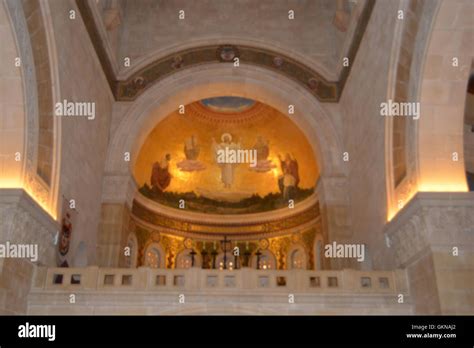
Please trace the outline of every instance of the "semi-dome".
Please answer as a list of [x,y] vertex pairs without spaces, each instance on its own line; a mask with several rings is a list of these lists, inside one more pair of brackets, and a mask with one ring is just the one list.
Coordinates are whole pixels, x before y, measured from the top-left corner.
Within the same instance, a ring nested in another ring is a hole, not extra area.
[[226,215],[259,213],[287,207],[290,201],[297,204],[312,195],[319,173],[317,163],[311,146],[303,133],[290,118],[269,106],[250,99],[226,96],[197,101],[188,105],[183,110],[177,110],[159,122],[149,134],[138,154],[134,169],[134,176],[140,193],[150,200],[166,206],[179,209],[186,205],[186,211]]

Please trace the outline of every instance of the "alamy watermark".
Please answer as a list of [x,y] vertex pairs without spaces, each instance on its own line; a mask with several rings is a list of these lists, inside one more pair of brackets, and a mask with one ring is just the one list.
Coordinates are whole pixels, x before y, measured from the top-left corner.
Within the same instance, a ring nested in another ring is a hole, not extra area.
[[363,262],[365,259],[365,244],[339,244],[334,241],[333,243],[325,245],[325,249],[324,256],[327,258],[356,258],[358,262]]
[[38,260],[38,244],[13,244],[8,241],[4,244],[0,244],[0,258],[23,258],[30,259],[30,261],[35,262]]
[[18,330],[18,338],[46,338],[50,341],[55,341],[55,325],[49,324],[42,325],[32,324],[27,322],[23,325],[19,325]]
[[382,102],[380,105],[380,112],[381,116],[396,116],[413,117],[414,120],[418,120],[420,117],[420,102],[396,102],[390,99],[386,102]]
[[95,102],[75,102],[67,101],[65,98],[61,104],[61,102],[55,103],[55,116],[78,116],[87,117],[88,120],[94,120],[96,115],[95,110]]
[[232,142],[232,136],[228,133],[226,133],[221,136],[222,143],[218,144],[213,139],[213,146],[215,150],[216,159],[217,163],[222,164],[228,164],[249,163],[250,167],[257,167],[257,149],[241,149],[240,141],[237,143]]
[[226,147],[217,151],[217,162],[220,163],[234,164],[239,163],[249,163],[249,167],[256,167],[257,163],[257,150],[253,149],[231,149]]

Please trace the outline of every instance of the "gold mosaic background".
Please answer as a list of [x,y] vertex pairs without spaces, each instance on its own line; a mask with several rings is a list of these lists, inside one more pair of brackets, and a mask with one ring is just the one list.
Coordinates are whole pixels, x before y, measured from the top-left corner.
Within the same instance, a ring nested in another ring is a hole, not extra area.
[[[257,193],[262,197],[271,192],[279,192],[277,178],[281,173],[278,154],[284,155],[289,152],[299,162],[300,188],[313,188],[319,175],[319,170],[311,146],[299,128],[291,121],[290,117],[266,105],[258,103],[248,110],[237,114],[220,114],[206,108],[199,103],[194,103],[186,106],[184,115],[175,112],[171,114],[162,121],[153,129],[144,143],[138,155],[134,170],[134,176],[139,187],[146,183],[150,186],[150,176],[153,163],[162,159],[167,153],[171,154],[170,171],[173,177],[170,185],[166,191],[183,192],[193,191],[199,194],[209,193],[231,199],[247,193]],[[212,137],[219,143],[223,133],[231,133],[234,142],[238,142],[241,137],[242,149],[252,149],[258,136],[262,136],[269,141],[270,153],[269,158],[277,167],[265,173],[259,173],[249,170],[248,165],[242,164],[238,165],[235,170],[234,183],[231,189],[225,189],[220,179],[220,168],[214,161],[212,150]],[[182,172],[177,167],[177,163],[184,159],[184,140],[192,135],[196,135],[201,149],[198,160],[205,164],[206,169],[198,172]]]

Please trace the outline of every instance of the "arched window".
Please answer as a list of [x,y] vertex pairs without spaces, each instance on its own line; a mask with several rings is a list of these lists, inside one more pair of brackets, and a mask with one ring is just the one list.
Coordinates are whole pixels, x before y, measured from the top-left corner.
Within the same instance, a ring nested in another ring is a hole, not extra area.
[[202,263],[202,258],[200,254],[196,252],[191,249],[188,249],[181,251],[178,255],[176,259],[176,268],[183,269],[185,269],[193,267],[201,267]]
[[160,268],[164,267],[164,255],[162,249],[158,244],[155,243],[150,245],[147,249],[145,253],[145,260],[144,264],[146,267],[155,268]]
[[303,246],[298,244],[291,246],[289,250],[288,251],[286,268],[289,269],[306,269],[307,267],[307,259],[305,250]]
[[[254,254],[252,257],[252,266],[253,268],[257,268],[261,270],[271,270],[276,269],[276,260],[273,254],[268,250],[262,250],[264,251],[260,251],[260,255]],[[258,268],[257,265],[257,260],[258,262]]]
[[291,269],[302,269],[306,268],[304,266],[305,259],[303,251],[299,249],[297,249],[293,251],[291,255]]
[[180,253],[177,258],[176,268],[183,269],[191,268],[192,266],[192,258],[189,252],[184,251]]

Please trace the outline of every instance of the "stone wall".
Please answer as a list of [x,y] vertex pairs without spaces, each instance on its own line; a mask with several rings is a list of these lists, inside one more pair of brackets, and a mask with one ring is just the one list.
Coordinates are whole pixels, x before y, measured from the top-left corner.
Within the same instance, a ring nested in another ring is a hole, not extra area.
[[390,240],[391,248],[395,251],[397,267],[406,268],[408,273],[408,281],[416,313],[423,314],[474,314],[474,214],[474,193],[418,193],[399,213],[386,227],[386,232]]
[[31,43],[33,55],[34,67],[36,78],[38,98],[38,120],[39,124],[38,143],[37,173],[46,184],[50,186],[53,172],[54,140],[53,104],[52,77],[50,67],[50,61],[46,31],[40,4],[37,0],[23,0],[23,10],[27,25]]
[[373,12],[357,55],[340,102],[344,112],[343,117],[344,137],[344,151],[348,152],[350,157],[347,163],[348,187],[350,198],[350,214],[352,218],[352,242],[367,243],[375,268],[389,268],[393,266],[388,248],[386,248],[382,229],[387,220],[387,212],[384,151],[385,143],[385,118],[380,115],[380,103],[386,101],[391,48],[398,7],[398,1],[381,0],[376,2]]
[[[137,269],[88,267],[79,269],[49,268],[37,267],[35,273],[32,288],[28,301],[28,314],[33,315],[181,315],[225,314],[230,315],[334,315],[413,314],[406,285],[406,272],[399,270],[387,272],[364,272],[351,270],[337,271],[309,271],[301,270],[283,271],[255,270],[247,268],[236,270],[204,270],[196,268],[176,270],[154,269],[143,267]],[[70,293],[76,293],[76,300],[74,304],[69,303]],[[406,300],[404,304],[398,303],[398,294],[403,294]],[[55,281],[58,275],[62,275],[62,284]],[[75,284],[71,284],[72,275],[75,275]]]
[[[0,194],[0,243],[6,245],[7,241],[11,244],[34,244],[38,246],[38,264],[53,266],[55,262],[55,252],[56,248],[53,241],[58,227],[55,221],[38,206],[25,191],[18,189],[1,189]],[[25,314],[27,309],[26,300],[33,275],[33,265],[30,259],[20,258],[0,258],[0,314]]]
[[[473,40],[474,23],[471,16],[474,11],[474,3],[469,0],[449,1],[445,0],[440,3],[438,14],[431,31],[430,41],[426,53],[424,68],[420,77],[421,88],[420,99],[422,116],[419,121],[417,141],[419,176],[419,191],[466,191],[467,187],[466,182],[464,163],[462,156],[466,94],[466,88],[474,55]],[[453,160],[453,154],[457,153],[458,160]]]
[[116,267],[123,264],[123,248],[126,244],[126,240],[129,234],[128,230],[130,215],[130,210],[126,204],[122,203],[103,203],[101,209],[101,218],[97,241],[98,247],[98,257],[97,262],[99,266]]
[[21,68],[15,66],[15,58],[19,56],[15,38],[6,9],[6,3],[0,1],[0,40],[2,48],[2,52],[0,56],[0,187],[20,187],[22,174],[22,161],[15,161],[15,153],[19,152],[23,158],[24,154],[23,142],[24,138],[25,116],[21,70]]
[[[95,263],[96,241],[100,219],[102,183],[105,156],[108,140],[111,111],[113,99],[107,82],[74,1],[53,0],[49,2],[54,33],[57,49],[60,92],[60,101],[65,100],[76,102],[94,102],[96,115],[94,120],[89,120],[85,117],[61,117],[62,134],[60,193],[67,200],[74,199],[78,213],[69,257],[73,258],[76,247],[83,240],[87,245],[89,262]],[[69,10],[76,10],[76,19],[69,19]]]

